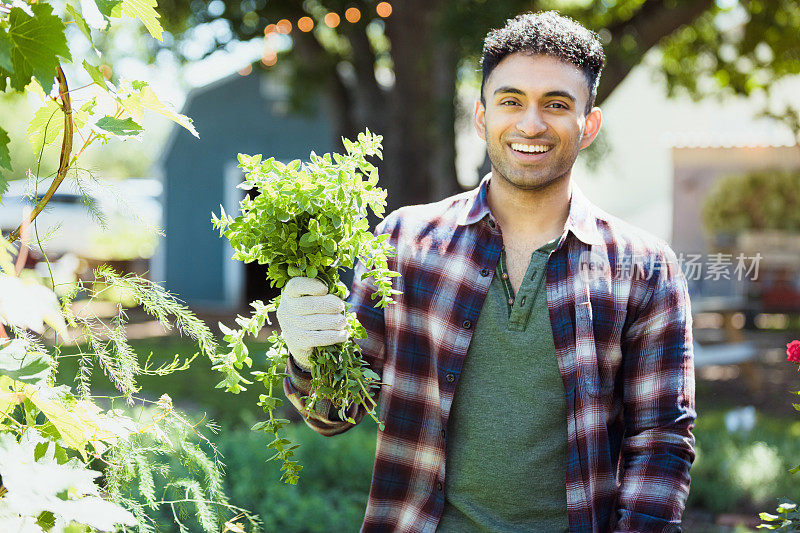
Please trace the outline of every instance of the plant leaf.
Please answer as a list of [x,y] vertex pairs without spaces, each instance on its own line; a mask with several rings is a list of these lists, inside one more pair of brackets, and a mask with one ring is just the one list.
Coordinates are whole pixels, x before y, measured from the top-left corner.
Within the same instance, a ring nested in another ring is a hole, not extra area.
[[128,89],[128,94],[120,99],[120,103],[131,116],[140,124],[143,120],[143,113],[146,108],[160,114],[182,126],[195,136],[199,138],[198,134],[192,123],[192,119],[176,112],[176,111],[160,101],[150,86],[144,82],[138,81],[132,81],[132,89]]
[[[8,134],[5,130],[0,127],[0,167],[3,167],[9,170],[12,170],[9,147],[10,139]],[[0,195],[4,192],[1,185],[0,187]]]
[[11,77],[13,87],[19,91],[23,90],[33,76],[37,79],[47,94],[51,91],[59,62],[58,57],[68,61],[72,60],[66,41],[64,24],[60,18],[52,14],[52,6],[45,3],[36,3],[29,6],[35,16],[28,15],[23,9],[15,7],[10,10],[8,36],[11,43],[11,57],[14,71]]
[[143,129],[140,125],[135,122],[132,118],[128,117],[124,119],[120,119],[109,116],[103,116],[96,124],[98,127],[115,135],[120,136],[134,136],[139,134]]
[[121,15],[121,0],[94,0],[97,7],[100,12],[104,17],[107,21],[110,18],[119,18]]
[[103,88],[103,89],[108,90],[108,84],[111,82],[108,82],[99,67],[92,65],[84,60],[83,65],[84,68],[94,82],[96,84]]
[[0,28],[0,69],[5,70],[8,74],[13,73],[13,67],[11,55],[12,42],[5,30]]
[[44,512],[50,512],[66,523],[75,522],[88,525],[101,531],[116,531],[116,524],[137,525],[137,521],[132,514],[120,506],[99,497],[99,488],[94,481],[101,473],[89,469],[75,458],[61,465],[55,458],[55,443],[48,442],[42,456],[36,459],[36,447],[43,439],[35,429],[28,429],[19,441],[10,433],[0,433],[0,471],[2,471],[3,483],[8,492],[3,496],[4,511],[12,515],[37,516]]
[[63,117],[63,113],[57,102],[51,99],[47,99],[45,104],[36,111],[28,126],[27,133],[28,139],[37,155],[43,147],[52,143],[57,139],[64,128]]
[[29,345],[22,339],[14,339],[0,345],[0,375],[4,375],[14,380],[25,383],[37,385],[46,383],[51,373],[51,360],[48,354],[29,350]]
[[72,5],[66,4],[66,10],[72,17],[80,31],[84,34],[89,41],[92,46],[94,46],[93,40],[91,34],[91,30],[86,22],[79,12]]
[[[64,114],[57,102],[51,98],[47,98],[43,106],[36,111],[28,126],[27,133],[29,141],[33,147],[34,152],[38,154],[42,147],[51,144],[61,137],[64,130]],[[73,109],[73,122],[75,131],[85,126],[89,114],[86,109],[83,107],[79,109]]]
[[122,13],[127,16],[140,19],[152,36],[162,42],[162,35],[163,29],[158,20],[160,16],[155,9],[157,5],[156,0],[122,0],[121,5]]

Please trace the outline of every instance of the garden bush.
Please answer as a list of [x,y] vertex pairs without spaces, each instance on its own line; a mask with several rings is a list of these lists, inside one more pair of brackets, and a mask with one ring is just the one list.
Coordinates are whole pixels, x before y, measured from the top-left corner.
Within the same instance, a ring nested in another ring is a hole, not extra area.
[[795,477],[788,470],[796,466],[797,442],[800,437],[800,421],[789,422],[785,419],[768,417],[759,413],[756,424],[750,432],[727,432],[724,421],[725,411],[699,412],[695,430],[697,457],[690,472],[692,480],[686,508],[700,508],[714,513],[749,512],[755,513],[764,508],[774,508],[777,498],[785,496],[796,501],[800,500],[800,488]]

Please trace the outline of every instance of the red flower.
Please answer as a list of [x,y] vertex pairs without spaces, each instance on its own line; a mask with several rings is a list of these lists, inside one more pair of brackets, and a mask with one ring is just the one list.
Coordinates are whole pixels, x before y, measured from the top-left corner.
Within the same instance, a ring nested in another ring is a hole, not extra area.
[[800,363],[800,340],[794,340],[787,344],[787,361],[796,363]]

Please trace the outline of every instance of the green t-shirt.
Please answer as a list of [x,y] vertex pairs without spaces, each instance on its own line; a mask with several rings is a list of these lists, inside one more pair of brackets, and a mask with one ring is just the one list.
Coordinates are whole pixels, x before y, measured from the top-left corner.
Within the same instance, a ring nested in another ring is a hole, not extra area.
[[518,294],[514,295],[506,274],[505,258],[502,254],[478,320],[455,393],[446,434],[445,508],[436,532],[467,533],[473,531],[509,532],[530,531],[560,532],[568,530],[566,495],[567,430],[565,394],[554,346],[546,298],[545,269],[549,253],[558,244],[556,239],[534,251]]

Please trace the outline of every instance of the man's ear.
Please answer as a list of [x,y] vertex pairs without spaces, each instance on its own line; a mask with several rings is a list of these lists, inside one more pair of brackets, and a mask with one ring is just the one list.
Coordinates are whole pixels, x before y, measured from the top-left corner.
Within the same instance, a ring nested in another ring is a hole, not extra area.
[[583,149],[592,144],[600,130],[602,122],[602,113],[600,107],[593,107],[589,114],[586,116],[585,123],[585,128],[581,140],[580,149]]
[[480,100],[476,100],[474,112],[474,125],[479,138],[486,142],[485,133],[485,107]]

